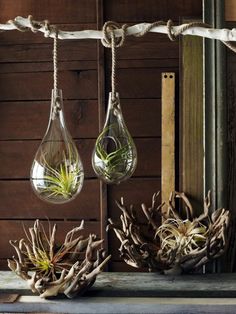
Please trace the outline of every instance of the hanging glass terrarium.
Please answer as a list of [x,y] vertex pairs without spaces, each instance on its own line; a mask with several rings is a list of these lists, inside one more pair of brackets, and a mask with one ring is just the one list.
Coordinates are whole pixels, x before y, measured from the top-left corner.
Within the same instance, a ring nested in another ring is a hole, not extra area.
[[135,145],[131,136],[125,124],[122,114],[118,93],[117,92],[114,99],[112,99],[112,93],[109,94],[109,99],[106,119],[103,130],[97,138],[92,157],[92,162],[93,168],[99,178],[100,178],[107,183],[118,183],[127,179],[132,175],[136,167],[137,161],[137,154]]
[[[108,184],[116,184],[129,178],[133,173],[137,164],[137,151],[133,140],[127,128],[122,114],[119,95],[115,90],[115,39],[113,30],[110,30],[111,40],[110,44],[106,42],[104,46],[112,48],[112,73],[111,77],[112,87],[112,91],[109,95],[109,99],[105,123],[102,131],[96,141],[92,156],[92,162],[93,168],[98,177]],[[106,27],[105,23],[104,27]]]
[[64,203],[74,199],[81,189],[83,184],[84,176],[83,166],[76,146],[66,126],[64,117],[62,91],[57,88],[57,75],[55,75],[57,67],[55,57],[56,44],[54,44],[54,89],[52,90],[51,107],[50,117],[46,133],[36,153],[31,170],[30,178],[33,189],[40,198],[51,203]]

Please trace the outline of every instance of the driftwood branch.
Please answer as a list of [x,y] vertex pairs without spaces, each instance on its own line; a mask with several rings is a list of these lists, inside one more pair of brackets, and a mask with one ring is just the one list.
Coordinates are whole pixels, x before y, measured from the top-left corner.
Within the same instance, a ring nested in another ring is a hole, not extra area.
[[53,226],[52,231],[50,226],[48,236],[43,227],[37,219],[34,224],[33,228],[29,228],[29,233],[25,231],[27,240],[23,239],[19,241],[10,241],[17,254],[17,258],[9,259],[8,264],[9,268],[19,276],[28,282],[28,285],[33,292],[39,293],[40,297],[45,298],[61,294],[65,294],[69,299],[76,295],[84,293],[95,281],[97,275],[101,272],[111,256],[106,256],[104,250],[98,249],[104,240],[96,240],[96,235],[92,234],[85,238],[80,233],[84,226],[84,223],[68,232],[65,237],[64,243],[61,245],[56,244],[56,225]]
[[[147,225],[152,229],[148,233],[144,230],[132,205],[128,207],[125,205],[123,200],[116,205],[123,211],[120,217],[121,225],[115,224],[110,218],[107,230],[113,229],[121,244],[119,249],[120,255],[126,263],[134,267],[141,268],[146,268],[150,271],[175,272],[192,272],[211,260],[219,257],[227,250],[230,227],[229,211],[223,209],[218,209],[209,215],[210,201],[210,194],[209,192],[204,202],[203,214],[198,217],[194,217],[194,210],[188,198],[184,193],[172,192],[169,199],[168,205],[168,209],[162,216],[161,209],[164,204],[157,206],[157,200],[158,194],[153,195],[151,207],[147,207],[145,204],[141,204],[141,209],[147,221]],[[180,208],[176,209],[176,199],[181,199]]]

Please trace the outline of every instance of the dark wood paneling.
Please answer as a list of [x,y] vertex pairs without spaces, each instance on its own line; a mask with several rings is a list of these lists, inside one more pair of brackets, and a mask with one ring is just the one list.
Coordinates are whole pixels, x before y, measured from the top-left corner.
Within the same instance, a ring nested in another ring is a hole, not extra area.
[[[29,178],[30,169],[36,152],[41,142],[42,141],[22,141],[0,141],[0,165],[4,165],[4,167],[0,167],[0,179],[12,179]],[[91,164],[91,157],[93,149],[95,142],[95,140],[82,139],[84,140],[77,140],[76,142],[80,156],[83,162],[85,174],[86,177],[90,177],[94,176]]]
[[[9,240],[19,240],[26,237],[23,230],[23,225],[27,228],[32,226],[33,222],[31,221],[23,221],[25,220],[18,221],[0,220],[0,240],[1,254],[1,258],[6,258],[10,257],[16,253],[10,244],[9,245]],[[68,222],[56,221],[58,228],[56,236],[56,241],[62,243],[67,232],[74,227],[79,226],[80,222]],[[100,222],[86,222],[84,230],[80,232],[85,236],[90,235],[88,234],[93,233],[100,236],[100,232],[99,228]],[[41,223],[45,226],[45,230],[47,230],[48,222],[46,221]],[[51,224],[56,223],[52,219]]]
[[66,204],[56,205],[41,201],[34,193],[32,189],[29,181],[0,181],[0,218],[5,219],[32,219],[36,218],[65,219],[93,219],[100,220],[99,201],[100,201],[99,190],[99,181],[95,179],[93,180],[84,181],[84,185],[79,195],[72,201]]
[[[53,43],[48,44],[33,44],[11,45],[0,45],[0,63],[9,62],[39,62],[52,61],[52,47]],[[81,60],[96,60],[96,49],[97,43],[94,41],[86,41],[88,40],[80,41],[69,41],[66,40],[59,44],[58,57],[58,61]]]
[[[121,104],[124,118],[126,122],[128,128],[132,136],[143,137],[161,137],[161,99],[121,99]],[[1,137],[1,131],[0,134]]]
[[[50,108],[50,100],[45,101],[0,102],[0,140],[27,139],[41,139],[44,135],[48,123]],[[98,133],[98,118],[97,114],[98,110],[98,104],[96,100],[80,100],[76,101],[64,101],[64,108],[66,124],[73,138],[95,138]]]
[[[52,81],[52,72],[39,72],[37,73],[8,73],[0,74],[0,100],[41,100],[50,99],[51,95]],[[64,99],[97,99],[97,72],[92,70],[84,71],[75,71],[60,71],[59,85],[63,90]]]
[[[29,178],[30,169],[36,152],[41,142],[42,141],[23,141],[20,140],[16,141],[0,141],[0,165],[4,165],[4,167],[0,167],[0,179],[14,179]],[[160,152],[161,146],[160,139],[150,138],[152,139],[144,138],[142,139],[135,139],[138,152],[139,160],[138,166],[135,172],[134,176],[160,176],[161,171],[160,168]],[[91,156],[95,143],[95,139],[84,139],[76,141],[79,152],[84,165],[85,177],[94,177],[95,175],[92,168],[91,161]]]
[[155,33],[149,33],[144,36],[140,38],[139,36],[138,38],[131,36],[127,36],[124,44],[121,49],[117,49],[117,57],[119,60],[124,59],[135,60],[139,59],[143,60],[150,59],[161,59],[165,58],[172,59],[178,59],[179,53],[178,40],[173,42],[168,39],[167,35]]
[[146,3],[142,0],[135,0],[131,1],[121,0],[105,0],[105,16],[106,20],[114,20],[120,22],[152,22],[159,20],[165,20],[170,19],[178,21],[180,16],[195,16],[199,17],[202,13],[202,0],[180,0],[176,1],[170,0],[148,0]]
[[[44,134],[47,126],[50,107],[50,100],[45,101],[0,102],[0,140],[17,139],[40,139]],[[160,99],[121,99],[122,111],[129,130],[132,136],[143,137],[159,137],[161,134],[161,103]],[[98,105],[96,100],[80,100],[78,101],[64,101],[64,108],[65,116],[68,128],[71,134],[75,138],[96,138],[98,134]]]
[[147,205],[151,205],[152,196],[155,192],[160,191],[161,183],[159,178],[134,178],[119,184],[121,185],[115,185],[109,186],[108,199],[109,217],[110,217],[116,220],[120,217],[120,210],[115,203],[115,200],[119,200],[123,196],[126,204],[133,204],[136,209],[141,211],[140,207],[141,203],[145,203]]
[[[178,69],[168,68],[131,68],[129,69],[118,69],[117,72],[118,89],[120,93],[120,98],[137,98],[141,99],[146,98],[161,98],[161,73],[168,71],[174,72],[178,72]],[[107,89],[110,90],[109,84]]]
[[33,0],[1,0],[0,5],[1,21],[4,22],[17,16],[21,16],[26,17],[32,14],[35,20],[41,20],[48,19],[52,23],[71,23],[71,24],[80,22],[81,23],[96,23],[96,1],[92,0],[59,0],[41,0],[37,2]]

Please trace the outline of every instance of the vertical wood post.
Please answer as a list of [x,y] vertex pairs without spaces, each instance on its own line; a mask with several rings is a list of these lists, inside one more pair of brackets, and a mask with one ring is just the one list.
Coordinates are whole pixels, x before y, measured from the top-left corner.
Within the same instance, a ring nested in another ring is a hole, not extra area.
[[[98,72],[97,70],[98,76],[98,106],[99,128],[99,132],[102,130],[104,122],[105,116],[105,75],[104,70],[105,66],[104,57],[104,48],[98,40],[97,43],[97,60]],[[104,239],[103,247],[108,253],[108,236],[106,231],[107,221],[107,189],[106,185],[100,180],[99,184],[100,186],[100,204],[101,234],[101,238]],[[104,18],[103,13],[104,7],[103,0],[96,0],[97,14],[97,29],[101,29],[104,23]],[[105,269],[107,271],[107,265]]]
[[[203,42],[202,38],[190,36],[184,36],[182,39],[182,44],[181,48],[182,52],[181,81],[181,94],[180,117],[180,155],[179,159],[180,169],[180,190],[184,191],[189,197],[196,213],[197,214],[201,214],[203,210],[202,204],[203,202],[203,140],[203,55]],[[188,20],[184,20],[184,22],[191,22]]]
[[[161,182],[162,202],[168,202],[170,192],[175,190],[175,74],[171,72],[162,73],[162,146],[162,155],[161,159],[162,165]],[[164,205],[163,209],[164,211],[166,207]]]

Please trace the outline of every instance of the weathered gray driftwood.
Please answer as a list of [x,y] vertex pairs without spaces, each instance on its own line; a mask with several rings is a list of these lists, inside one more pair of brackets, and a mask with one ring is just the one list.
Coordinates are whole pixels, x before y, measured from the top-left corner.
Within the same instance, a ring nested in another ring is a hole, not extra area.
[[[139,221],[137,213],[131,204],[128,208],[124,203],[123,198],[117,204],[123,213],[120,215],[121,225],[117,225],[110,219],[108,229],[113,229],[121,244],[119,249],[120,255],[128,265],[138,268],[147,268],[151,271],[160,271],[176,273],[186,272],[191,272],[198,269],[207,262],[220,256],[224,253],[228,245],[229,221],[229,212],[223,208],[217,210],[210,214],[209,212],[210,204],[210,192],[204,202],[204,209],[202,214],[198,217],[194,217],[194,211],[190,202],[184,193],[172,192],[170,196],[167,210],[161,211],[164,204],[157,205],[157,198],[159,193],[154,194],[152,198],[152,203],[149,208],[144,204],[140,205],[147,220],[149,228],[148,237],[146,232],[143,228],[143,224]],[[182,203],[179,211],[174,207],[178,198]]]
[[[23,239],[19,240],[9,241],[16,251],[17,257],[8,260],[8,267],[21,278],[27,282],[32,292],[40,293],[40,297],[45,298],[61,294],[65,294],[69,299],[79,294],[82,294],[94,284],[97,275],[101,272],[111,256],[106,257],[104,250],[98,248],[104,240],[96,240],[96,235],[91,234],[86,238],[79,234],[84,227],[84,222],[82,221],[80,226],[73,229],[67,233],[63,244],[59,246],[56,242],[56,225],[49,227],[49,234],[47,235],[43,226],[36,220],[33,227],[29,229],[29,234],[25,231],[27,240]],[[94,253],[98,256],[94,260]],[[78,261],[83,258],[82,262]]]

